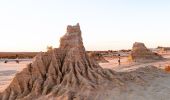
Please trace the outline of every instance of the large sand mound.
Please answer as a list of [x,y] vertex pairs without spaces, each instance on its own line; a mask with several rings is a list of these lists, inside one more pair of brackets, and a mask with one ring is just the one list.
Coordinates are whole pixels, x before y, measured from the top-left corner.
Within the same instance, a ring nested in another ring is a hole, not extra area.
[[[11,83],[5,91],[1,94],[0,99],[3,100],[36,100],[34,99],[43,100],[101,100],[126,100],[128,99],[116,99],[121,98],[127,97],[123,95],[120,97],[123,93],[128,93],[129,89],[129,86],[133,86],[138,87],[148,85],[148,83],[158,77],[164,77],[168,75],[160,70],[156,68],[151,66],[152,67],[141,68],[135,71],[128,73],[119,73],[108,69],[104,69],[99,66],[95,61],[90,59],[88,55],[86,54],[85,49],[83,45],[79,23],[75,26],[67,26],[67,33],[61,38],[60,43],[60,47],[56,49],[50,50],[47,52],[38,54],[35,58],[32,64],[29,64],[24,70],[17,74]],[[130,100],[134,99],[129,99]]]

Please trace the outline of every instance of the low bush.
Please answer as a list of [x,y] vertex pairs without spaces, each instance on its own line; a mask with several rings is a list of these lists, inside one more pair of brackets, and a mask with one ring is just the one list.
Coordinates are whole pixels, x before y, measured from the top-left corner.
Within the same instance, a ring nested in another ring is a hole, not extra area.
[[165,71],[170,72],[170,66],[166,66],[165,69]]

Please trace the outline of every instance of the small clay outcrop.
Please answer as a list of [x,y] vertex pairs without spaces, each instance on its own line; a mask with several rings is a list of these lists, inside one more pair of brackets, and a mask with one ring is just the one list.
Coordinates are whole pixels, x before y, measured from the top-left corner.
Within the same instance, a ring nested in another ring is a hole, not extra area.
[[110,61],[108,61],[99,53],[93,52],[89,52],[88,54],[90,58],[94,60],[99,63],[108,63]]
[[161,60],[164,58],[162,56],[156,53],[155,53],[148,49],[146,47],[144,44],[145,43],[135,42],[133,45],[132,51],[130,56],[132,61],[140,62],[151,61],[157,60]]

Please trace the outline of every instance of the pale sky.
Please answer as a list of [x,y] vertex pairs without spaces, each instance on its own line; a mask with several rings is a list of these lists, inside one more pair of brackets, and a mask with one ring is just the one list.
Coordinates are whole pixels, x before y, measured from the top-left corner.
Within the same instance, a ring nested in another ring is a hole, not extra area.
[[158,46],[170,46],[170,0],[0,0],[0,52],[27,51],[42,51],[46,50],[47,45],[51,45],[54,47],[58,47],[60,37],[65,34],[67,25],[73,25],[79,22],[80,24],[83,36],[83,40],[86,50],[108,50],[129,49],[135,41],[140,42],[144,42],[148,48],[153,48]]

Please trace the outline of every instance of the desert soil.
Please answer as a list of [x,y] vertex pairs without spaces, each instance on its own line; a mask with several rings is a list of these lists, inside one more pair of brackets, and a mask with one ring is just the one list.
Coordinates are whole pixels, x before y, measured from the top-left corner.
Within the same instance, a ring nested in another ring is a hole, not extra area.
[[[123,93],[120,91],[119,90],[115,92],[115,89],[112,91],[107,92],[110,94],[110,93],[120,95],[116,97],[110,97],[110,99],[113,98],[119,100],[144,100],[148,99],[149,100],[154,100],[156,97],[156,100],[165,100],[170,97],[168,94],[170,94],[170,85],[169,87],[170,82],[170,78],[168,77],[161,77],[157,79],[150,82],[150,85],[149,85],[145,87],[134,86],[134,84],[132,85],[129,84],[129,87],[131,87],[131,90],[126,90],[129,92],[123,92]],[[114,59],[107,58],[105,59],[109,61],[109,63],[100,63],[100,64],[103,68],[107,68],[112,69],[119,72],[131,71],[141,67],[144,67],[149,65],[153,65],[160,68],[164,68],[166,65],[170,65],[170,53],[162,55],[168,60],[146,63],[132,63],[128,62],[128,58],[126,57],[122,57],[121,60],[121,65],[119,66],[116,58]],[[10,83],[14,77],[16,73],[21,71],[22,69],[26,67],[26,65],[32,62],[31,60],[29,61],[23,61],[18,64],[15,62],[11,62],[5,63],[1,61],[0,64],[0,91],[2,91],[7,87],[8,87]],[[140,88],[140,92],[139,90]]]
[[13,61],[6,63],[3,62],[5,61],[0,61],[0,92],[4,90],[10,83],[14,77],[16,73],[21,71],[22,69],[26,67],[27,64],[31,63],[31,60],[26,60],[28,61],[23,61],[18,64],[17,63]]

